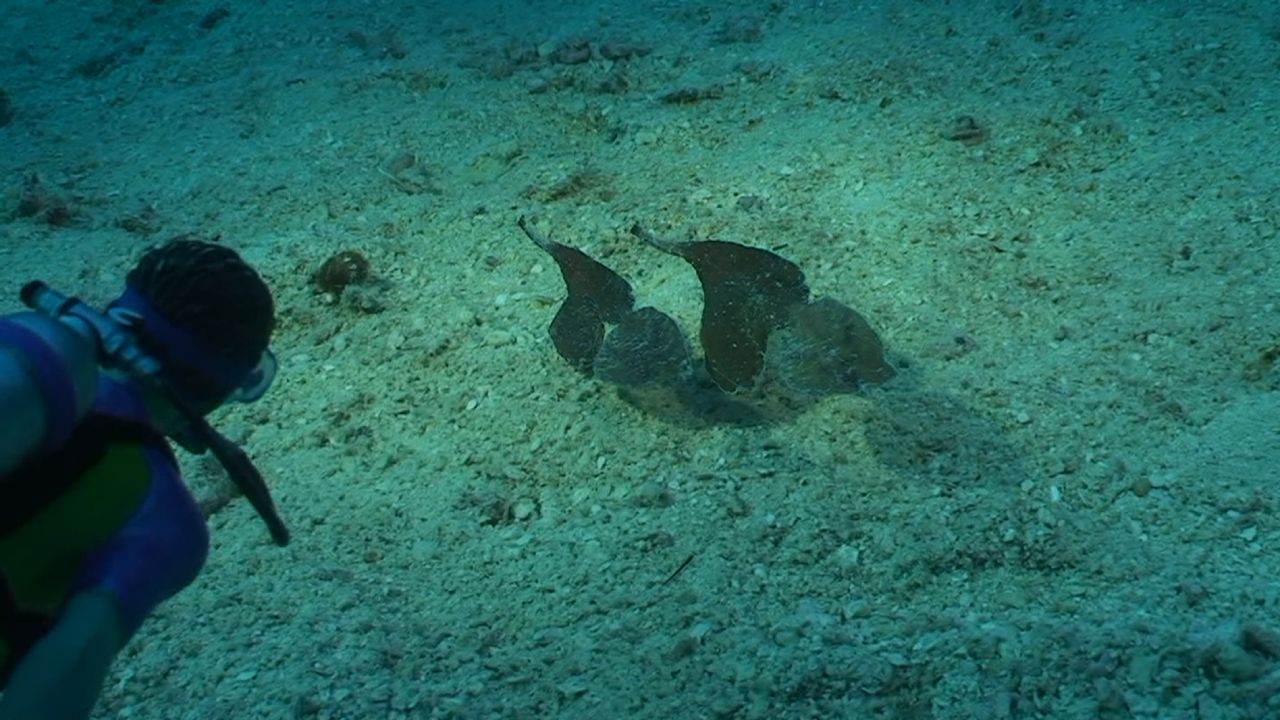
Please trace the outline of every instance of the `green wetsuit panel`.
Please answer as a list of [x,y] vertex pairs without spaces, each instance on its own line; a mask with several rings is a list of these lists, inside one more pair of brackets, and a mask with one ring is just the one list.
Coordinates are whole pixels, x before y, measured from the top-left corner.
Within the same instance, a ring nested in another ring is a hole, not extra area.
[[[60,496],[33,516],[0,538],[0,570],[20,610],[54,618],[68,597],[90,551],[104,543],[126,523],[143,501],[150,482],[150,470],[143,445],[135,442],[121,442],[107,445],[105,455],[77,480],[72,482]],[[4,639],[6,633],[0,627],[0,667],[6,666],[9,652]]]

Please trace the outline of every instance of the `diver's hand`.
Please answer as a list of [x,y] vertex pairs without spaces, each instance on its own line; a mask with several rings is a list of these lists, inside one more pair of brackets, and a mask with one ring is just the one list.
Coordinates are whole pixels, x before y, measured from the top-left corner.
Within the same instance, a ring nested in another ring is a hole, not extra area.
[[114,658],[127,639],[121,614],[114,598],[103,590],[88,590],[72,597],[54,626],[27,654],[14,671],[0,701],[0,720],[81,720],[88,718],[98,698],[103,681]]

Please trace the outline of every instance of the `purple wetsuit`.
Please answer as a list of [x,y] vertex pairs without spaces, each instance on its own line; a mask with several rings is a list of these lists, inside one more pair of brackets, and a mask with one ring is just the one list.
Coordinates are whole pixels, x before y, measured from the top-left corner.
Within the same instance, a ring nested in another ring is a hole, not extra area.
[[[103,589],[118,600],[125,630],[132,635],[151,611],[194,580],[207,557],[209,538],[203,515],[183,482],[173,452],[158,431],[152,440],[141,445],[149,478],[144,495],[128,520],[103,542],[90,550],[76,573],[72,591]],[[30,361],[30,366],[37,371],[32,379],[43,397],[48,415],[40,452],[54,452],[66,442],[81,419],[75,416],[74,383],[70,370],[55,350],[37,332],[0,316],[0,345],[15,349]],[[92,412],[153,428],[137,387],[129,381],[99,374]]]
[[[104,589],[118,600],[127,632],[133,634],[152,610],[192,582],[198,574],[207,556],[209,537],[204,517],[182,479],[175,459],[166,442],[143,447],[152,480],[143,501],[126,523],[104,543],[91,551],[77,578],[76,590]],[[136,388],[127,382],[101,377],[92,410],[124,419],[149,424],[150,420]]]

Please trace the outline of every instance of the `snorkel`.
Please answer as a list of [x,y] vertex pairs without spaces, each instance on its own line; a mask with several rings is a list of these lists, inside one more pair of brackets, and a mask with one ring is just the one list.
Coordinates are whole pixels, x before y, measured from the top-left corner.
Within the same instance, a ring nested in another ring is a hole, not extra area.
[[269,386],[276,370],[275,358],[267,349],[254,367],[237,366],[201,351],[200,343],[182,328],[172,325],[150,307],[140,295],[129,289],[104,313],[76,298],[63,295],[41,281],[32,281],[24,286],[20,296],[23,303],[38,312],[65,322],[87,326],[96,338],[100,364],[128,375],[146,391],[156,393],[174,408],[186,425],[174,439],[191,452],[199,454],[206,449],[212,453],[266,524],[274,542],[281,547],[288,544],[291,535],[278,513],[263,477],[244,451],[213,428],[199,411],[164,380],[164,366],[160,359],[145,350],[138,341],[138,323],[144,323],[147,335],[173,347],[175,354],[187,361],[198,357],[199,369],[217,380],[226,381],[228,400],[247,402],[258,399]]

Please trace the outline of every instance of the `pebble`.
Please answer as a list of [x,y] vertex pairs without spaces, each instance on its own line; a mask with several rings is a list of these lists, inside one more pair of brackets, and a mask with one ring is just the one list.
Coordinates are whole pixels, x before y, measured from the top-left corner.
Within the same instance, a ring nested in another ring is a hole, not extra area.
[[851,570],[857,567],[860,559],[860,552],[858,548],[846,544],[839,547],[832,553],[832,559],[838,568],[845,571]]
[[511,511],[513,519],[517,521],[527,521],[535,516],[537,509],[537,504],[533,499],[525,497],[518,499],[512,504]]
[[485,339],[485,345],[492,348],[502,347],[515,343],[515,336],[510,332],[502,330],[494,330],[487,335]]
[[652,130],[648,129],[640,129],[634,133],[633,138],[634,142],[639,145],[651,145],[657,142],[658,138],[658,134]]

